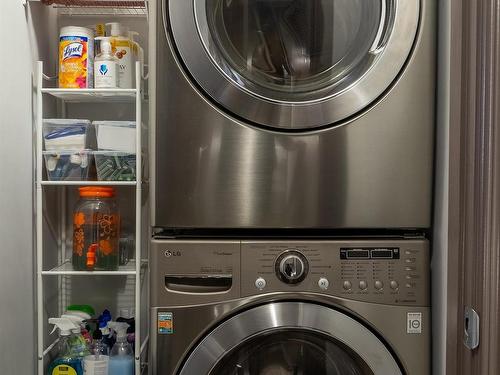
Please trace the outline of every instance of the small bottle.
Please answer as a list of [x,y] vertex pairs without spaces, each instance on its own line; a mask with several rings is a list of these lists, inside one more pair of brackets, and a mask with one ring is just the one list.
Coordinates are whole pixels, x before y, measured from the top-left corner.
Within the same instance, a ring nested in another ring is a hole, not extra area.
[[108,326],[115,331],[117,335],[115,344],[110,352],[109,369],[109,375],[134,375],[135,371],[134,358],[134,353],[131,346],[127,341],[127,330],[129,326],[127,323],[109,322]]
[[94,66],[94,70],[95,88],[115,88],[119,87],[119,61],[112,52],[112,47],[110,37],[98,37],[94,39],[100,41],[100,53],[95,57]]

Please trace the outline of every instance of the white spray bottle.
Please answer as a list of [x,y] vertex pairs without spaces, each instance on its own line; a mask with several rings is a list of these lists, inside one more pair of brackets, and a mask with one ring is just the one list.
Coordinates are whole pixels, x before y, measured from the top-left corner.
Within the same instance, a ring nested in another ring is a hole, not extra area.
[[99,329],[96,329],[93,334],[93,341],[90,349],[91,355],[84,357],[83,365],[84,375],[108,375],[109,359],[109,349],[107,345],[103,342],[103,338],[102,333]]
[[109,375],[134,375],[135,371],[134,367],[134,353],[131,346],[127,340],[127,330],[129,326],[127,323],[121,322],[109,322],[107,326],[117,333],[116,342],[110,352],[109,371]]
[[95,40],[100,41],[100,53],[95,57],[94,64],[94,77],[95,81],[94,88],[115,88],[119,87],[119,61],[112,52],[112,48],[111,39],[108,37],[96,37]]

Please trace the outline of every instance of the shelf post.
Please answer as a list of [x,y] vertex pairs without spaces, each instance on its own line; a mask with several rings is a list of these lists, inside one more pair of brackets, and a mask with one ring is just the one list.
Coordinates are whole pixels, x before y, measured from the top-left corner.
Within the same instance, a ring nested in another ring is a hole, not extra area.
[[35,131],[36,143],[35,147],[36,163],[36,210],[35,214],[36,220],[36,275],[37,281],[36,285],[37,305],[37,360],[38,374],[43,375],[44,371],[44,363],[43,359],[44,347],[44,334],[43,330],[44,326],[43,317],[43,280],[42,276],[43,260],[42,254],[43,240],[43,211],[42,188],[41,184],[42,176],[42,140],[43,106],[41,89],[43,84],[43,62],[38,61],[36,72],[36,110]]
[[136,213],[135,244],[136,271],[135,280],[135,319],[136,323],[135,328],[135,372],[137,375],[141,374],[141,263],[142,257],[141,253],[142,237],[141,235],[142,227],[142,142],[141,138],[142,134],[141,89],[141,69],[140,62],[136,62],[135,71],[136,97],[136,186],[136,204],[135,215]]

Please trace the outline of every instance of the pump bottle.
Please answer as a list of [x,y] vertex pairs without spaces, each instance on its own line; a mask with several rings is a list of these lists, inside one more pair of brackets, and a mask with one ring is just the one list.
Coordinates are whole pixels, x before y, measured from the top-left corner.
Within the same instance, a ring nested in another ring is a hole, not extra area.
[[113,322],[109,322],[108,326],[115,331],[117,335],[115,344],[110,352],[109,371],[109,375],[134,375],[135,371],[134,367],[134,353],[131,346],[127,341],[127,330],[129,326],[127,323]]
[[100,42],[100,53],[95,57],[94,64],[94,77],[95,81],[94,88],[115,88],[119,87],[119,62],[112,51],[111,39],[108,37],[98,37],[94,39]]
[[134,83],[133,79],[134,75],[134,69],[132,47],[132,43],[128,36],[128,29],[120,23],[112,22],[105,25],[110,26],[110,30],[112,49],[113,53],[119,62],[119,72],[118,87],[126,89],[134,88]]
[[71,338],[73,335],[72,330],[79,329],[71,320],[64,318],[49,318],[49,324],[55,325],[53,332],[57,329],[59,329],[59,339],[56,357],[50,365],[48,366],[47,375],[61,375],[66,374],[83,375],[83,371],[81,358],[73,352],[70,342]]

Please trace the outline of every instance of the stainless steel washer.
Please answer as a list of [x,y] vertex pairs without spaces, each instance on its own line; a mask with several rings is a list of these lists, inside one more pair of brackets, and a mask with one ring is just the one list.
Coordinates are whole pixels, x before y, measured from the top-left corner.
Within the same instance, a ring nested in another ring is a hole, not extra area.
[[436,1],[423,0],[158,0],[156,39],[157,60],[152,74],[156,90],[153,173],[154,225],[163,228],[205,229],[306,228],[336,229],[355,228],[402,228],[417,229],[430,227],[433,151],[435,84],[435,33]]
[[376,240],[274,241],[201,241],[155,240],[152,247],[152,291],[151,364],[154,375],[268,375],[272,374],[335,375],[429,375],[430,368],[429,248],[427,240],[380,239]]

